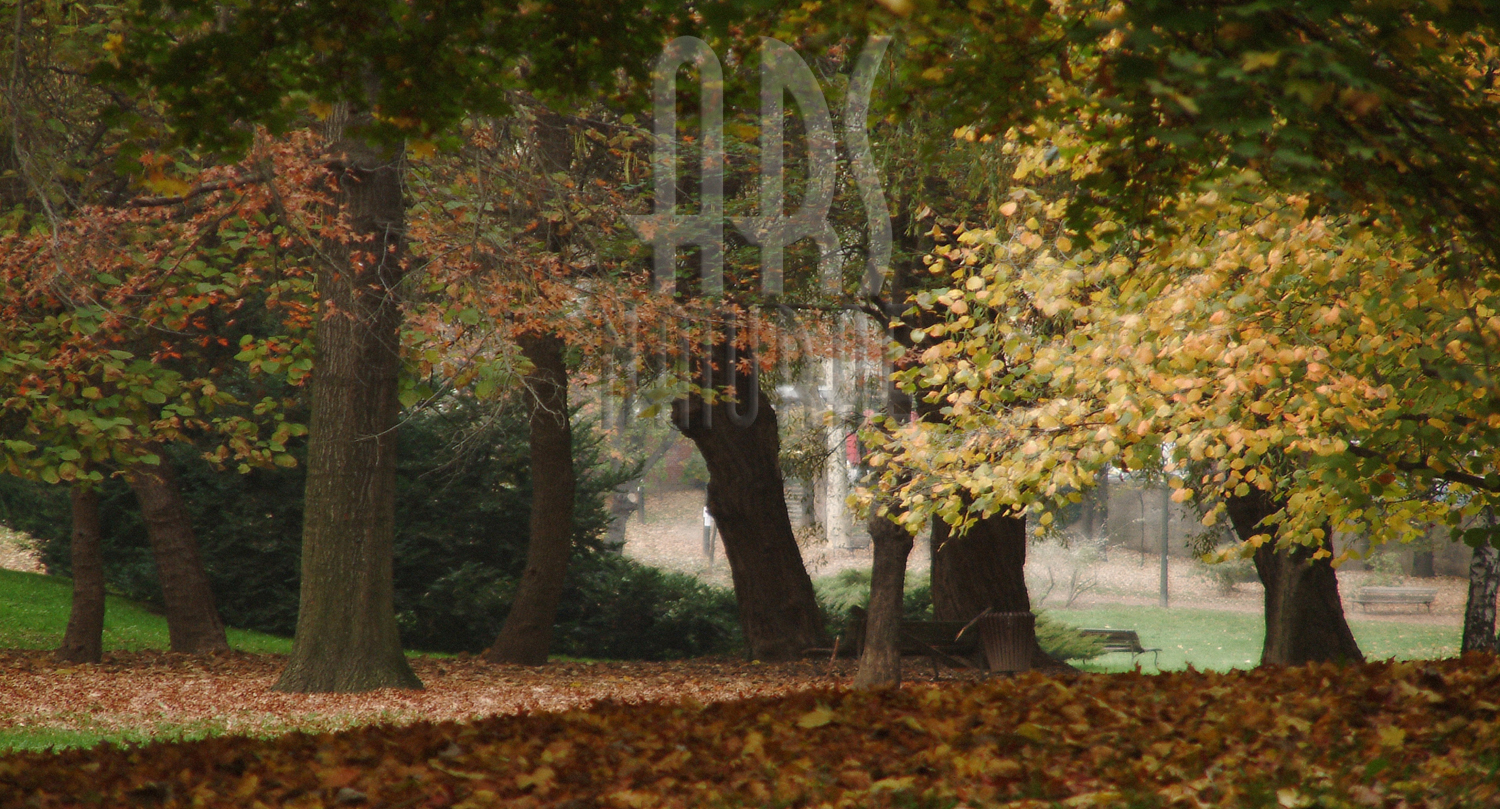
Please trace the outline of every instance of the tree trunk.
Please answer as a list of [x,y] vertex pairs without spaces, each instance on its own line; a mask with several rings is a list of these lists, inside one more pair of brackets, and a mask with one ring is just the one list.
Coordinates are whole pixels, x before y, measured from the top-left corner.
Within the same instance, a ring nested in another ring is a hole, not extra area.
[[1500,591],[1500,553],[1491,545],[1486,543],[1475,548],[1469,571],[1469,584],[1462,639],[1461,652],[1482,651],[1494,653],[1500,651],[1497,645],[1496,628],[1497,591]]
[[59,663],[99,663],[102,658],[102,635],[105,612],[105,584],[101,546],[101,533],[98,494],[92,487],[74,486],[71,491],[72,536],[70,548],[73,578],[73,590],[69,618],[64,638],[54,657]]
[[603,543],[605,548],[613,550],[621,550],[625,544],[629,518],[638,511],[638,505],[630,499],[630,493],[634,486],[634,481],[629,481],[618,486],[610,495],[609,504],[610,523]]
[[934,619],[944,621],[969,621],[987,608],[999,612],[1023,612],[1031,609],[1023,571],[1026,555],[1026,519],[994,515],[974,524],[967,533],[955,537],[946,521],[934,520],[932,531],[931,578]]
[[1413,552],[1412,561],[1412,576],[1416,578],[1435,578],[1435,553],[1431,550],[1418,550]]
[[[1031,608],[1024,574],[1027,546],[1025,518],[997,514],[976,522],[965,535],[953,536],[949,524],[934,519],[931,538],[931,587],[935,620],[969,621],[986,609],[996,612],[1028,612]],[[1033,638],[1032,668],[1073,668],[1047,654]]]
[[529,394],[532,495],[528,557],[513,604],[495,643],[483,655],[490,662],[542,666],[547,662],[557,610],[572,549],[575,488],[568,400],[568,376],[563,354],[564,342],[554,334],[538,335],[526,334],[518,340],[523,353],[533,365],[525,380]]
[[[708,509],[718,527],[730,568],[739,608],[741,624],[751,657],[762,661],[798,659],[804,650],[825,645],[823,620],[793,532],[785,500],[780,466],[777,415],[768,398],[748,382],[746,374],[737,374],[736,397],[743,426],[732,421],[729,406],[722,399],[709,406],[696,394],[674,402],[674,425],[697,446],[709,472]],[[722,346],[716,353],[723,360]]]
[[[1274,538],[1257,549],[1253,558],[1265,591],[1265,637],[1261,665],[1294,665],[1318,661],[1350,662],[1364,660],[1344,615],[1335,572],[1328,558],[1314,559],[1315,548],[1301,545],[1278,547]],[[1256,489],[1250,495],[1229,497],[1228,511],[1237,534],[1243,541],[1261,532],[1262,520],[1280,511],[1281,505],[1268,493]],[[1322,548],[1331,551],[1331,530],[1325,526]]]
[[898,686],[901,681],[900,642],[900,624],[902,617],[905,572],[908,558],[913,546],[913,537],[905,528],[885,517],[872,514],[868,526],[873,548],[873,567],[871,575],[871,595],[868,607],[863,648],[852,687],[863,689]]
[[274,689],[291,692],[355,692],[384,687],[422,688],[402,651],[394,612],[392,579],[396,469],[397,384],[401,315],[397,291],[404,273],[404,210],[399,153],[379,152],[342,136],[341,118],[347,119],[347,106],[339,104],[329,126],[335,159],[330,165],[337,212],[348,227],[346,238],[325,238],[317,271],[318,316],[312,377],[299,616],[291,658]]
[[164,598],[171,650],[176,652],[205,653],[228,651],[224,626],[218,613],[188,513],[179,493],[174,471],[164,454],[157,466],[137,464],[128,471],[127,480],[140,505]]
[[[619,484],[611,494],[610,503],[611,521],[605,544],[606,548],[617,550],[623,547],[626,537],[628,519],[638,512],[645,519],[643,479],[662,459],[678,439],[675,434],[669,433],[642,463],[637,476]],[[626,450],[633,455],[643,450],[642,440],[637,436]],[[632,502],[632,494],[639,498]]]

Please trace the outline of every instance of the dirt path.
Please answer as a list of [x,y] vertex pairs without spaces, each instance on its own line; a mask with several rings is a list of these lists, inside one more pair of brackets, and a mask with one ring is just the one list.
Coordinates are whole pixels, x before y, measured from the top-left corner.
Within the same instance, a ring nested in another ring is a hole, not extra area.
[[0,569],[14,570],[25,572],[43,572],[33,540],[25,535],[0,525]]

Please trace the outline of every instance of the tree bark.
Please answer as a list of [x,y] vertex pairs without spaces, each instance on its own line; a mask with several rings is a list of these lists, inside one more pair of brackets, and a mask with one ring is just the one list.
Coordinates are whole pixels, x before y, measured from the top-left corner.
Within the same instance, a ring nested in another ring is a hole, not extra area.
[[396,469],[397,384],[401,315],[397,291],[404,274],[404,203],[401,181],[401,153],[375,150],[357,141],[344,139],[341,118],[347,121],[347,106],[340,103],[331,119],[333,208],[347,228],[345,238],[325,238],[317,272],[318,316],[312,377],[299,616],[291,658],[274,689],[291,692],[355,692],[384,687],[422,688],[402,651],[394,611],[392,579]]
[[175,473],[164,454],[157,466],[137,464],[127,473],[127,480],[140,505],[162,590],[169,632],[170,649],[175,652],[208,653],[228,650],[224,626],[218,612],[187,510],[178,490]]
[[[619,484],[611,494],[610,503],[611,521],[605,544],[606,548],[618,550],[624,547],[629,517],[639,512],[645,519],[643,480],[668,452],[677,439],[675,434],[669,433],[642,463],[638,475]],[[627,451],[632,454],[638,454],[644,449],[642,441],[638,435],[632,441]],[[632,493],[640,499],[631,501]]]
[[1497,644],[1496,627],[1497,592],[1500,592],[1500,553],[1491,545],[1486,543],[1475,548],[1469,571],[1469,583],[1462,638],[1461,653],[1473,651],[1500,652],[1500,644]]
[[518,339],[522,352],[534,367],[525,377],[529,400],[532,497],[527,563],[518,586],[517,595],[496,641],[483,655],[490,662],[538,666],[547,663],[556,615],[572,550],[575,485],[568,400],[568,376],[563,354],[564,342],[555,334],[538,335],[526,334]]
[[[696,394],[674,402],[674,425],[697,446],[709,471],[708,508],[719,529],[735,589],[743,632],[752,658],[762,660],[788,660],[800,657],[804,650],[825,645],[823,619],[790,522],[780,469],[777,415],[767,396],[749,382],[746,374],[737,374],[736,395],[742,426],[733,422],[728,404],[722,399],[709,406]],[[728,368],[720,346],[718,368]],[[750,418],[751,396],[757,397]]]
[[1001,612],[1024,612],[1030,609],[1029,596],[1024,577],[1026,553],[1026,518],[993,515],[974,524],[966,534],[954,536],[947,522],[934,519],[931,538],[931,585],[935,620],[967,622],[986,609]]
[[[946,522],[934,519],[931,537],[931,588],[935,620],[968,622],[987,608],[995,612],[1028,612],[1031,608],[1024,573],[1027,548],[1026,519],[996,514],[978,521],[962,536],[954,536]],[[1050,656],[1035,642],[1033,633],[1032,669],[1072,669],[1069,665]]]
[[1431,550],[1418,550],[1413,552],[1412,563],[1412,577],[1417,578],[1435,578],[1435,553]]
[[[1274,538],[1255,550],[1254,562],[1265,591],[1265,636],[1261,665],[1294,665],[1319,661],[1350,662],[1364,659],[1348,626],[1341,602],[1336,575],[1328,557],[1314,559],[1315,549],[1304,545],[1279,547]],[[1282,505],[1266,492],[1254,489],[1249,495],[1229,497],[1228,512],[1237,534],[1244,541],[1262,531],[1262,521],[1281,510]],[[1325,526],[1322,548],[1331,552],[1331,530]]]
[[69,619],[62,643],[53,656],[59,663],[99,663],[102,659],[102,635],[105,613],[105,584],[101,546],[101,531],[98,494],[92,487],[74,486],[71,491],[72,532],[70,549],[73,578],[73,588]]
[[871,595],[868,607],[863,648],[852,687],[863,689],[898,686],[901,682],[900,639],[900,622],[902,618],[905,571],[909,555],[913,546],[913,537],[905,528],[886,517],[872,514],[868,526],[873,548],[873,566],[871,576]]

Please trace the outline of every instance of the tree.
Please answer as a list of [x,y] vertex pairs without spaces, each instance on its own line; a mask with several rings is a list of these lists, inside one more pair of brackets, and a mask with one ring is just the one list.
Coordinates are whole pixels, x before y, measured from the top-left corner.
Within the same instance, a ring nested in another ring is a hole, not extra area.
[[1469,574],[1469,581],[1461,646],[1461,652],[1480,651],[1497,652],[1496,627],[1496,598],[1500,588],[1500,565],[1497,561],[1497,552],[1493,546],[1486,544],[1475,547]]
[[[1265,589],[1265,633],[1261,665],[1293,665],[1316,661],[1359,662],[1364,659],[1345,619],[1333,567],[1329,562],[1332,550],[1332,531],[1326,527],[1321,542],[1313,547],[1267,541],[1255,547],[1253,559],[1260,579]],[[1265,522],[1286,508],[1265,490],[1255,490],[1246,495],[1231,495],[1227,500],[1227,510],[1238,536],[1247,543],[1263,531]]]
[[[8,473],[51,483],[93,487],[112,472],[131,480],[148,518],[167,608],[172,650],[196,653],[228,649],[190,527],[159,449],[164,442],[199,442],[220,461],[235,459],[246,465],[286,461],[281,443],[301,428],[285,422],[276,401],[247,402],[218,387],[219,376],[234,365],[234,309],[263,294],[256,275],[267,255],[251,232],[270,201],[270,195],[238,192],[243,167],[216,167],[189,193],[177,196],[137,195],[125,206],[87,206],[72,210],[57,225],[9,235],[0,246],[4,266],[6,327],[0,334],[0,372],[9,393],[0,406],[6,437],[0,450]],[[88,615],[90,596],[81,591],[79,628],[97,625]]]
[[340,233],[328,233],[317,269],[319,306],[304,537],[303,605],[292,658],[277,687],[297,692],[420,686],[400,650],[390,601],[391,550],[401,282],[405,275],[405,209],[400,172],[405,140],[444,138],[465,114],[503,112],[509,105],[505,77],[520,76],[531,86],[576,93],[621,66],[644,70],[663,24],[652,6],[591,8],[542,15],[529,7],[476,4],[381,8],[262,0],[228,12],[191,3],[146,3],[122,48],[119,75],[155,88],[184,136],[211,147],[243,146],[248,123],[282,129],[297,121],[308,106],[328,114],[328,184]]
[[[720,531],[731,569],[746,642],[753,658],[764,660],[794,659],[823,642],[824,632],[812,585],[801,558],[786,505],[781,469],[776,411],[754,373],[747,373],[730,347],[731,337],[712,344],[706,356],[693,358],[699,380],[707,379],[698,390],[673,403],[673,424],[696,445],[709,470],[708,509]],[[744,360],[751,365],[759,361],[752,355]],[[710,381],[728,376],[725,384]]]
[[228,649],[193,535],[160,450],[168,442],[198,442],[220,462],[233,458],[244,466],[288,461],[279,446],[300,427],[284,423],[277,401],[248,402],[219,389],[220,376],[234,367],[235,310],[277,296],[262,287],[261,269],[276,262],[271,227],[249,236],[287,205],[243,188],[266,180],[260,171],[290,153],[258,154],[267,165],[213,165],[190,151],[167,149],[163,128],[148,97],[111,92],[89,77],[117,43],[117,35],[98,48],[99,37],[123,29],[124,9],[108,5],[16,6],[7,98],[11,151],[22,181],[7,187],[6,239],[0,245],[3,260],[5,329],[0,334],[0,373],[8,393],[0,407],[6,437],[0,456],[8,473],[74,488],[81,577],[64,652],[97,658],[102,604],[95,508],[84,494],[111,473],[130,479],[149,520],[173,651],[202,652]]
[[[1103,2],[1063,7],[1001,3],[978,9],[933,10],[912,14],[902,23],[926,44],[913,52],[914,93],[936,95],[952,122],[995,134],[1039,119],[1076,122],[1100,149],[1069,207],[1069,224],[1080,233],[1103,218],[1124,219],[1127,225],[1170,224],[1179,195],[1238,170],[1251,170],[1275,189],[1308,193],[1313,209],[1384,218],[1418,244],[1443,256],[1452,274],[1463,275],[1495,266],[1499,241],[1491,229],[1500,167],[1489,146],[1500,132],[1500,112],[1492,102],[1500,14],[1488,4],[1395,3],[1358,6],[1278,0],[1253,6],[1155,0],[1122,7]],[[1055,92],[1061,82],[1083,92]]]
[[[1202,465],[1201,480],[1173,494],[1179,502],[1198,494],[1220,505],[1206,508],[1208,525],[1227,507],[1256,561],[1267,585],[1268,663],[1359,656],[1344,622],[1329,559],[1330,511],[1309,505],[1336,480],[1315,463],[1307,474],[1276,471],[1272,442],[1303,462],[1329,455],[1329,434],[1274,426],[1280,400],[1311,409],[1311,389],[1266,385],[1269,378],[1239,362],[1285,364],[1287,348],[1250,338],[1272,331],[1262,317],[1306,319],[1307,313],[1268,306],[1238,320],[1189,314],[1199,302],[1218,310],[1224,283],[1174,284],[1151,274],[1180,260],[1191,265],[1207,246],[1189,237],[1164,250],[1147,243],[1134,255],[1100,247],[1074,250],[1071,237],[1055,221],[1066,203],[1020,188],[1000,212],[1020,224],[1005,232],[971,230],[935,252],[933,269],[953,275],[951,287],[917,295],[921,327],[912,334],[919,344],[932,341],[902,383],[944,409],[947,421],[905,426],[888,476],[906,502],[960,524],[984,518],[1010,504],[1041,510],[1042,523],[1051,519],[1045,504],[1075,500],[1107,463],[1149,467],[1159,454],[1184,467]],[[1271,228],[1260,232],[1305,263],[1297,240]],[[1050,162],[1040,148],[1022,159],[1018,176],[1045,168]],[[1298,636],[1330,631],[1339,642],[1300,643]],[[1268,266],[1234,257],[1216,267]],[[1235,330],[1245,330],[1247,351],[1236,351]],[[1269,283],[1282,307],[1294,299]],[[1246,430],[1265,437],[1247,451]],[[1252,285],[1235,302],[1265,293]],[[1361,253],[1351,250],[1339,260],[1358,262]],[[1285,262],[1273,262],[1277,274],[1292,272]]]
[[513,605],[498,638],[484,656],[493,662],[533,665],[546,664],[558,604],[572,548],[575,486],[563,341],[556,335],[522,335],[519,346],[532,367],[524,379],[528,395],[533,494],[527,560]]
[[54,655],[60,663],[99,663],[102,658],[102,635],[105,612],[105,582],[100,543],[100,528],[97,492],[89,485],[76,485],[70,491],[72,528],[71,542],[73,586],[69,618],[62,643]]
[[1500,557],[1493,542],[1496,530],[1492,509],[1485,510],[1481,523],[1463,531],[1460,536],[1474,549],[1469,572],[1469,581],[1460,653],[1474,651],[1497,652],[1496,615],[1497,592],[1500,592]]
[[[224,626],[216,608],[212,591],[199,554],[196,537],[178,490],[175,473],[165,456],[160,456],[156,465],[138,464],[126,473],[126,477],[139,502],[157,566],[168,618],[170,650],[191,653],[229,651]],[[97,534],[91,540],[97,543]]]
[[328,118],[330,214],[348,231],[322,239],[317,282],[319,309],[311,384],[307,491],[304,505],[302,595],[293,653],[275,689],[294,692],[359,691],[382,687],[421,688],[402,651],[394,616],[392,577],[400,327],[400,289],[405,272],[405,211],[399,149],[372,147],[345,128],[362,123],[342,101]]

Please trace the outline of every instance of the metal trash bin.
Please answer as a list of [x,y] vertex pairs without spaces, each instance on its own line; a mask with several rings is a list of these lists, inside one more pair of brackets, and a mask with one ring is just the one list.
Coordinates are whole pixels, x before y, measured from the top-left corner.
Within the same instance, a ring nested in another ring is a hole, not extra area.
[[1030,670],[1032,657],[1035,646],[1035,614],[1027,612],[986,613],[977,620],[980,638],[988,668],[992,671],[1013,672]]

